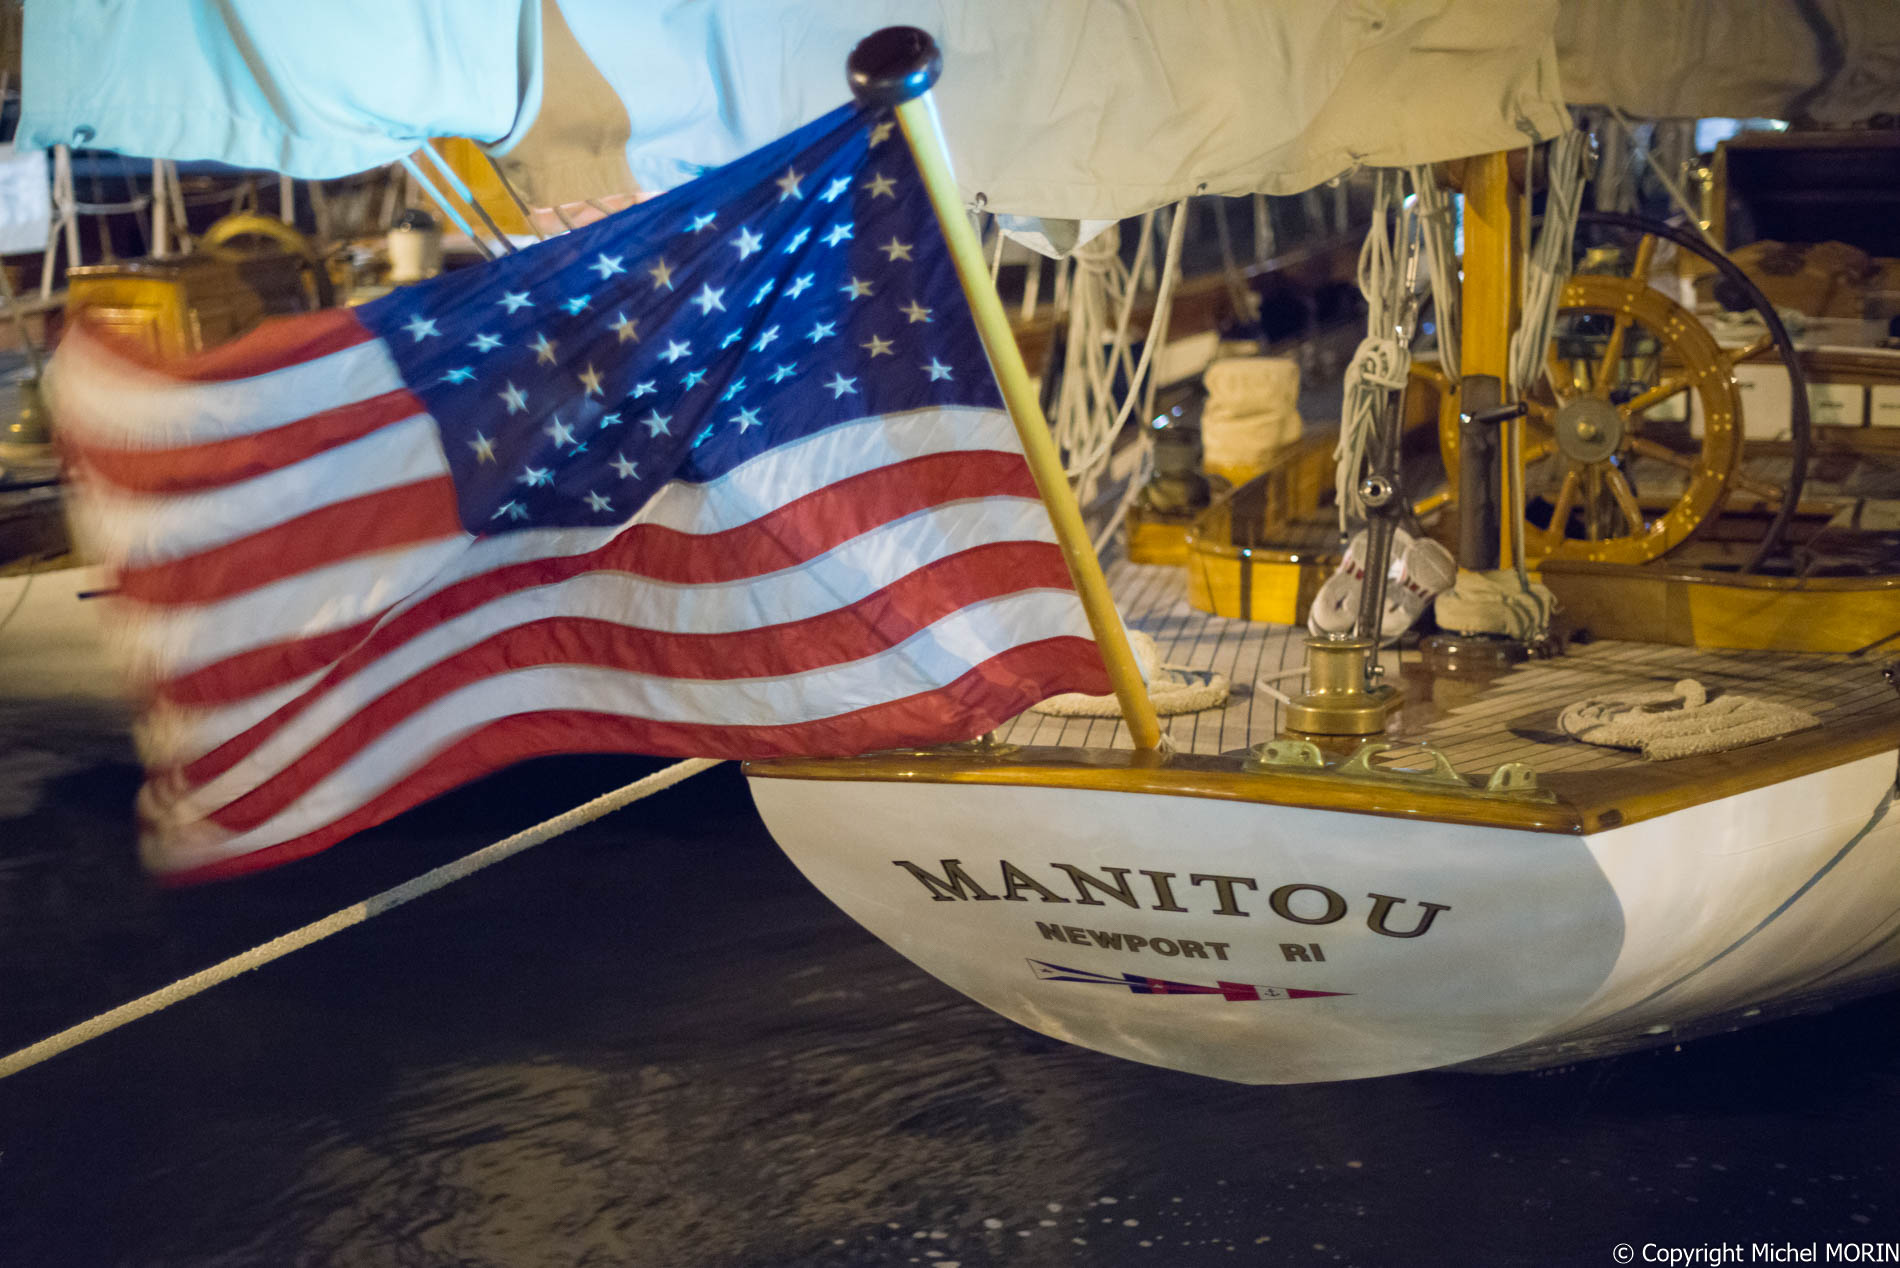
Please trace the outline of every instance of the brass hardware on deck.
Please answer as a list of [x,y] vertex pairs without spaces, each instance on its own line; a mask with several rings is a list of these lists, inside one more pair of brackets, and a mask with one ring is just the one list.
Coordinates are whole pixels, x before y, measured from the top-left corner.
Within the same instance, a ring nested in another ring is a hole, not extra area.
[[[1556,802],[1555,793],[1542,787],[1534,769],[1524,762],[1507,762],[1497,768],[1481,788],[1459,773],[1445,753],[1429,744],[1369,738],[1337,766],[1328,767],[1319,748],[1309,741],[1273,740],[1251,746],[1243,766],[1249,771],[1286,775],[1311,775],[1405,786],[1468,796]],[[1375,765],[1373,759],[1393,750],[1415,750],[1431,763],[1427,769],[1420,769]]]
[[1325,765],[1324,757],[1316,745],[1309,741],[1283,739],[1263,742],[1250,747],[1245,765],[1248,770],[1280,769],[1323,769]]
[[[1340,765],[1336,773],[1344,777],[1388,779],[1468,790],[1472,787],[1458,772],[1444,753],[1431,745],[1422,742],[1406,743],[1382,740],[1369,740],[1362,743],[1355,752]],[[1432,763],[1429,770],[1372,766],[1372,758],[1395,748],[1412,748],[1424,755]]]
[[1308,638],[1307,690],[1285,706],[1286,726],[1291,731],[1325,735],[1364,735],[1384,731],[1388,715],[1402,703],[1402,693],[1392,685],[1374,682],[1377,650],[1375,639],[1362,637],[1316,636]]
[[1536,794],[1547,798],[1553,795],[1540,789],[1537,774],[1533,768],[1522,762],[1506,762],[1495,769],[1486,784],[1486,792],[1498,794]]

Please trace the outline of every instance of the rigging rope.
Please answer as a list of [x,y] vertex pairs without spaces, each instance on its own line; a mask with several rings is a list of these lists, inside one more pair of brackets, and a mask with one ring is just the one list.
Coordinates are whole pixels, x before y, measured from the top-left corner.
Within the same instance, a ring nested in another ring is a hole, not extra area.
[[[1167,329],[1169,311],[1179,276],[1188,205],[1185,199],[1172,209],[1150,324],[1138,359],[1132,357],[1130,327],[1139,279],[1148,267],[1154,243],[1154,212],[1143,216],[1133,265],[1121,264],[1119,230],[1112,229],[1083,244],[1073,254],[1073,275],[1068,294],[1070,324],[1063,377],[1051,430],[1066,456],[1065,468],[1081,502],[1088,502],[1109,462],[1118,435],[1140,401],[1152,401],[1151,370]],[[1111,308],[1116,312],[1112,327],[1107,316]],[[1122,392],[1115,391],[1119,375]]]
[[718,760],[697,758],[681,761],[458,859],[126,1003],[0,1059],[1,1080],[135,1020],[176,1004],[216,985],[388,911],[636,801],[655,794],[713,766]]
[[1429,272],[1440,366],[1451,383],[1459,382],[1461,322],[1460,291],[1461,276],[1456,252],[1453,204],[1448,190],[1440,187],[1429,165],[1410,168],[1424,250]]
[[[1367,332],[1347,365],[1340,437],[1335,450],[1337,506],[1341,528],[1365,513],[1359,487],[1369,447],[1390,392],[1403,390],[1410,368],[1409,345],[1417,308],[1410,293],[1420,252],[1417,202],[1403,205],[1394,217],[1391,204],[1403,188],[1404,175],[1397,171],[1375,170],[1372,214],[1358,264],[1358,286],[1367,303]],[[1395,270],[1395,259],[1403,257],[1405,268]]]
[[1522,398],[1542,373],[1563,288],[1572,271],[1573,244],[1587,170],[1588,135],[1574,129],[1553,141],[1547,155],[1548,190],[1542,227],[1525,264],[1522,316],[1519,328],[1511,338],[1508,357],[1510,398]]

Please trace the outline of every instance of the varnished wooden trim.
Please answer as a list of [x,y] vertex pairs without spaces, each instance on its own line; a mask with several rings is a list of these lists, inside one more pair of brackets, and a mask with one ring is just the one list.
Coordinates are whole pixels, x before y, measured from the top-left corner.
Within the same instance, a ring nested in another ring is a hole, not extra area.
[[1178,754],[1165,760],[1117,749],[1025,748],[1002,760],[951,753],[870,755],[852,759],[782,759],[744,764],[747,777],[874,782],[950,783],[1075,789],[1239,801],[1542,832],[1575,833],[1585,829],[1573,811],[1559,803],[1479,798],[1400,785],[1319,776],[1246,771],[1238,758]]
[[1724,753],[1592,771],[1550,773],[1543,784],[1558,796],[1554,802],[1472,796],[1415,786],[1290,773],[1248,771],[1237,757],[1139,754],[1126,751],[1071,748],[1025,748],[1005,758],[942,751],[871,755],[849,759],[783,759],[745,763],[747,777],[866,782],[978,784],[1087,790],[1236,801],[1494,828],[1565,834],[1595,833],[1684,810],[1900,748],[1900,710],[1879,719],[1857,719],[1854,728],[1823,729]]

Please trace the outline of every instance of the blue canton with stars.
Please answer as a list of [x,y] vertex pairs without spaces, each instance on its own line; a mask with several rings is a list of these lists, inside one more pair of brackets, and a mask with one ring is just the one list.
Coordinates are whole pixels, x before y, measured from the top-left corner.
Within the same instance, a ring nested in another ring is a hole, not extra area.
[[770,449],[847,421],[931,406],[1002,406],[912,155],[890,118],[847,106],[684,187],[501,259],[395,292],[356,310],[361,321],[387,344],[406,383],[437,420],[452,469],[462,524],[478,535],[545,526],[605,526],[626,520],[668,480],[707,481]]

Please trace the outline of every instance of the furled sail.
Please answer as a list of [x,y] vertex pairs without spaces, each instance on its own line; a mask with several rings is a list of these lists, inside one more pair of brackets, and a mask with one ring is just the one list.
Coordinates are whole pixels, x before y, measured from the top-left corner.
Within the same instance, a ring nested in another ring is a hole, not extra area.
[[489,145],[536,204],[672,187],[823,114],[841,99],[844,55],[868,31],[898,23],[934,31],[947,63],[939,103],[965,194],[996,210],[1046,218],[1114,220],[1198,193],[1297,192],[1361,164],[1406,165],[1520,145],[1565,129],[1553,41],[1556,0],[1143,0],[1023,4],[1018,0],[865,0],[845,6],[800,0],[661,0],[632,6],[612,0],[343,0],[318,6],[242,0],[151,6],[120,0],[32,6],[27,14],[22,139],[29,144],[77,143],[154,157],[214,159],[319,179],[393,162],[432,135],[466,135]]

